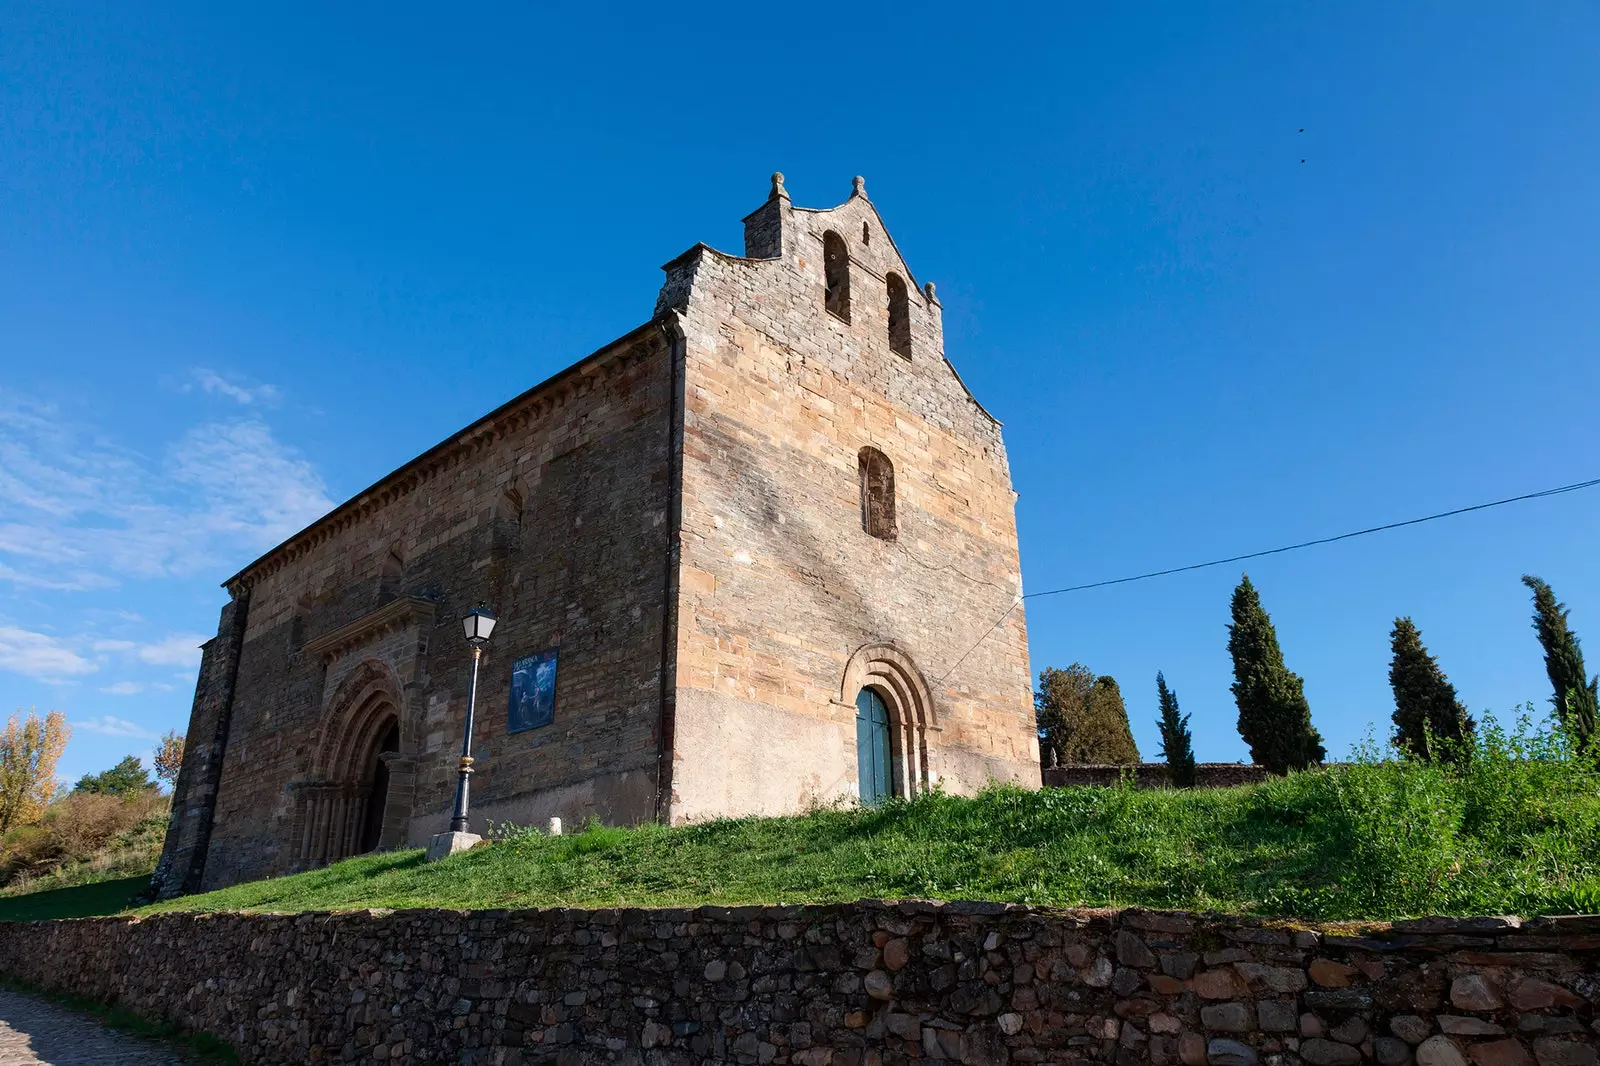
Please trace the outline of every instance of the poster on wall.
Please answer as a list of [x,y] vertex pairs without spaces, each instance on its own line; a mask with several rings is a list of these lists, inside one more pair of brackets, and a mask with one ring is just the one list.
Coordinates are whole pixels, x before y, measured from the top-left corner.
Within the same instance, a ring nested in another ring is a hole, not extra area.
[[515,733],[548,725],[552,722],[556,680],[557,650],[553,648],[519,659],[513,663],[508,714],[508,732]]

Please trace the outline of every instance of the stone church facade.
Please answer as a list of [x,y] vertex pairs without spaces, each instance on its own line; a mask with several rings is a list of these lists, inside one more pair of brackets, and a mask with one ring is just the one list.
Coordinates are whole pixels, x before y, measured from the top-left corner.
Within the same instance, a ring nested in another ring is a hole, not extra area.
[[[457,619],[482,601],[500,617],[484,658],[474,733],[473,821],[634,823],[797,812],[814,803],[978,789],[991,780],[1039,785],[1012,485],[999,424],[975,401],[944,356],[940,307],[931,285],[918,288],[858,178],[851,198],[827,211],[794,207],[777,175],[769,199],[746,219],[744,257],[698,245],[669,263],[653,318],[393,472],[230,578],[217,636],[206,644],[156,892],[164,897],[322,865],[370,849],[422,845],[449,820],[466,706],[469,655]],[[530,720],[512,705],[514,664],[554,660],[553,704]]]

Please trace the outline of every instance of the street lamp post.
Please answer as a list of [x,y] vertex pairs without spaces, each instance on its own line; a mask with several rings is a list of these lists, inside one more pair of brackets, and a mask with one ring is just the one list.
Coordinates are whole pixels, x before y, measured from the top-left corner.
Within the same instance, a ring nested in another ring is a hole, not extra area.
[[433,837],[428,850],[428,860],[432,861],[471,847],[482,838],[468,830],[468,815],[472,766],[471,746],[480,663],[483,649],[496,623],[496,618],[486,604],[479,604],[462,618],[463,633],[471,646],[472,660],[462,749],[458,764],[458,779],[453,812],[449,830]]

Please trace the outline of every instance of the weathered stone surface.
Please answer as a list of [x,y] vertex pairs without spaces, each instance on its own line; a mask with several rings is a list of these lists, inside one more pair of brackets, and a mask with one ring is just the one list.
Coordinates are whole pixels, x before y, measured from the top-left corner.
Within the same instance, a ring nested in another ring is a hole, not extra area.
[[1257,1052],[1252,1047],[1237,1040],[1226,1038],[1211,1038],[1206,1045],[1206,1061],[1212,1066],[1255,1066],[1259,1059]]
[[889,975],[883,971],[872,971],[867,974],[863,981],[863,986],[870,997],[876,1000],[887,1001],[893,998],[893,982]]
[[1567,989],[1551,982],[1530,977],[1520,977],[1510,982],[1506,991],[1506,999],[1519,1011],[1532,1011],[1548,1009],[1554,1007],[1576,1007],[1584,1001]]
[[1350,983],[1350,979],[1359,972],[1355,967],[1323,958],[1317,958],[1311,963],[1307,972],[1311,981],[1324,988],[1346,988]]
[[1300,1056],[1315,1066],[1353,1066],[1361,1061],[1361,1053],[1356,1048],[1343,1043],[1321,1038],[1312,1038],[1301,1041]]
[[1369,1034],[1368,1027],[1365,1021],[1359,1016],[1351,1016],[1340,1021],[1330,1029],[1328,1035],[1333,1040],[1352,1045],[1360,1044]]
[[1242,991],[1236,978],[1229,969],[1206,970],[1189,980],[1189,986],[1201,999],[1216,1000],[1231,999]]
[[1465,1066],[1465,1060],[1458,1044],[1448,1036],[1436,1035],[1425,1040],[1417,1049],[1415,1054],[1418,1066]]
[[483,841],[481,835],[465,832],[447,832],[434,835],[430,840],[425,855],[425,861],[436,862],[458,853],[469,850]]
[[1445,1034],[1464,1036],[1505,1036],[1505,1030],[1497,1024],[1476,1017],[1440,1014],[1435,1020]]
[[1137,935],[1127,930],[1122,930],[1116,934],[1116,952],[1118,960],[1122,965],[1137,968],[1153,968],[1156,964],[1155,956]]
[[898,971],[904,967],[909,960],[909,944],[904,938],[898,937],[888,940],[883,946],[883,964],[889,971]]
[[1416,1015],[1405,1014],[1395,1016],[1390,1019],[1390,1031],[1396,1036],[1413,1045],[1421,1044],[1434,1031],[1430,1023]]
[[1255,1028],[1254,1012],[1244,1003],[1230,1002],[1219,1004],[1213,1004],[1202,1007],[1200,1013],[1202,1023],[1208,1030],[1234,1033],[1251,1031]]
[[1253,985],[1262,987],[1272,992],[1283,993],[1299,992],[1307,987],[1307,973],[1303,969],[1278,966],[1270,966],[1252,962],[1241,962],[1233,964],[1235,971],[1245,980]]
[[1298,1026],[1297,1007],[1296,1003],[1273,1000],[1262,1000],[1257,1003],[1257,1018],[1260,1029],[1269,1032],[1295,1032]]
[[1348,989],[1312,989],[1303,994],[1304,1003],[1313,1009],[1334,1012],[1346,1012],[1368,1010],[1372,1005],[1372,995],[1369,989],[1350,988]]
[[1496,1009],[1504,1005],[1504,1001],[1489,979],[1481,974],[1467,974],[1456,978],[1452,983],[1450,990],[1450,1000],[1453,1005],[1463,1010],[1487,1011]]
[[1474,1044],[1468,1048],[1468,1056],[1475,1066],[1533,1066],[1534,1060],[1525,1046],[1515,1038]]
[[1184,1033],[1179,1038],[1178,1046],[1180,1060],[1187,1066],[1206,1066],[1207,1060],[1207,1049],[1205,1039],[1196,1033]]
[[1533,1047],[1534,1055],[1540,1066],[1597,1066],[1597,1052],[1593,1044],[1567,1039],[1543,1037],[1535,1040]]
[[1411,1046],[1403,1040],[1393,1037],[1384,1036],[1374,1038],[1372,1042],[1375,1059],[1383,1066],[1403,1066],[1411,1061],[1412,1055]]

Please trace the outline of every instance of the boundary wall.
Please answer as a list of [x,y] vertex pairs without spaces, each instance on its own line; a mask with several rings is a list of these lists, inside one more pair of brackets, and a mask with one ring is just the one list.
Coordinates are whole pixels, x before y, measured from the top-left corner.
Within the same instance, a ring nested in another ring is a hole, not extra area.
[[257,915],[215,914],[0,924],[0,970],[33,984],[95,998],[228,1040],[248,1063],[350,1062],[678,1066],[706,1062],[848,1066],[1101,1062],[1135,1066],[1595,1066],[1600,1042],[1600,917],[1424,919],[1376,926],[1307,927],[1230,917],[1142,911],[1055,911],[1003,904],[864,901],[845,905],[634,910],[417,911]]

